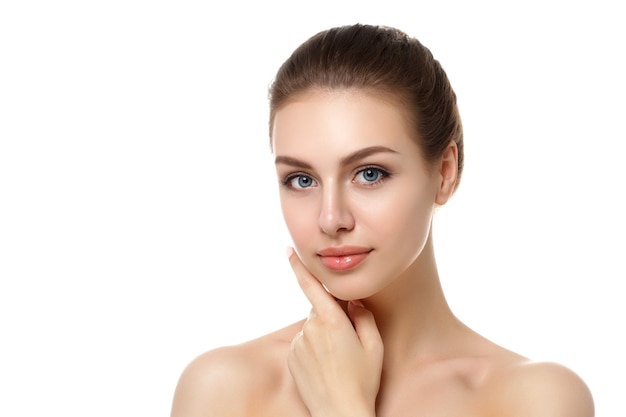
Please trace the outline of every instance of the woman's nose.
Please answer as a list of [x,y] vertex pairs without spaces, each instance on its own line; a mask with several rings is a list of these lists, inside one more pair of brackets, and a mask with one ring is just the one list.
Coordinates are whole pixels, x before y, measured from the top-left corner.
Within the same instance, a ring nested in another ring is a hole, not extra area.
[[334,236],[342,232],[349,231],[354,228],[355,221],[350,209],[346,196],[342,194],[339,187],[330,187],[323,191],[323,195],[319,217],[319,225],[322,231],[327,235]]

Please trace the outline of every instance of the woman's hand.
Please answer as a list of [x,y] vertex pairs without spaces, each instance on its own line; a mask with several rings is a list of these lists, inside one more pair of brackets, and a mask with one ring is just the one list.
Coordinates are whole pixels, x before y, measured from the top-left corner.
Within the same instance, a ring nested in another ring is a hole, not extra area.
[[294,379],[302,399],[313,417],[375,416],[375,405],[380,383],[383,355],[383,344],[371,312],[364,308],[360,301],[349,301],[347,315],[332,295],[328,293],[317,279],[309,273],[296,254],[290,248],[289,260],[304,293],[312,305],[312,310],[301,331],[293,340],[288,360],[289,369]]

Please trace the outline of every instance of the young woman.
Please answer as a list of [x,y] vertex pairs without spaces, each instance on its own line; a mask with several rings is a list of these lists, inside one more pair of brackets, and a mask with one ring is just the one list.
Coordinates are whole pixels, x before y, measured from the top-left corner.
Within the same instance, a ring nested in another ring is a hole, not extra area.
[[591,417],[594,413],[592,397],[585,383],[572,371],[558,364],[535,362],[490,342],[464,325],[452,314],[442,291],[434,255],[431,225],[435,209],[449,200],[459,183],[463,166],[463,136],[455,95],[441,66],[420,42],[393,28],[362,25],[338,27],[317,34],[300,46],[280,68],[270,90],[270,141],[275,158],[283,214],[295,248],[288,250],[288,257],[300,285],[312,306],[309,318],[242,345],[217,348],[194,359],[184,371],[177,386],[172,409],[172,417],[217,416],[350,416],[478,416]]

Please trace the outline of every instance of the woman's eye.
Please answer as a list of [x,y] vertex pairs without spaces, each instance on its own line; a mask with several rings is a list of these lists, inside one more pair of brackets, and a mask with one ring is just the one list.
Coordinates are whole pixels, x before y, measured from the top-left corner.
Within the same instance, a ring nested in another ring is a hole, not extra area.
[[354,181],[360,183],[367,184],[371,184],[376,183],[382,180],[389,174],[381,169],[372,167],[368,167],[357,172],[356,176]]
[[292,176],[286,179],[285,183],[290,187],[296,189],[303,189],[308,188],[316,184],[314,180],[309,176],[300,174],[298,175]]

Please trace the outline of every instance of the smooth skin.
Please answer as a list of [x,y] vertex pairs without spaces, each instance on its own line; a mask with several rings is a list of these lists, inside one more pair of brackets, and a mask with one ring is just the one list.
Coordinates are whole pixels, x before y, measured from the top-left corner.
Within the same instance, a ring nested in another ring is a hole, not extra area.
[[[283,214],[295,248],[287,256],[297,279],[312,308],[308,318],[244,344],[213,349],[192,361],[181,375],[173,401],[171,417],[230,416],[396,417],[401,416],[593,417],[593,400],[585,383],[571,370],[556,363],[536,362],[494,344],[468,328],[453,315],[445,299],[438,276],[432,240],[432,219],[437,207],[446,203],[453,193],[457,178],[457,148],[452,142],[435,164],[426,164],[401,105],[359,89],[332,91],[309,91],[293,99],[276,113],[272,136]],[[349,245],[368,249],[368,257],[354,268],[337,271],[321,262],[320,251]]]

